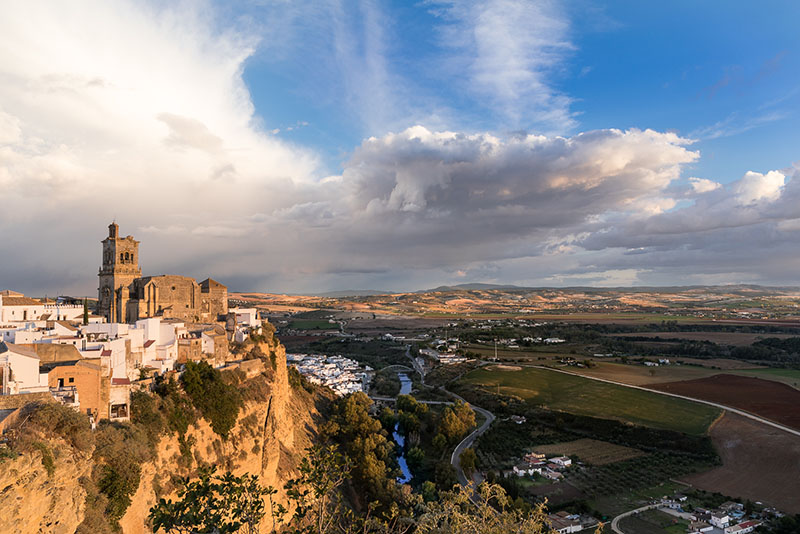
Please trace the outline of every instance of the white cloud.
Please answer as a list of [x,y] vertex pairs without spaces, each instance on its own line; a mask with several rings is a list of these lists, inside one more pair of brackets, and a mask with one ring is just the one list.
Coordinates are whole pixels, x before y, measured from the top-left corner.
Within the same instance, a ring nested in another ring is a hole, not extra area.
[[710,192],[719,189],[721,186],[721,184],[708,179],[702,178],[692,177],[688,179],[694,193],[701,194]]
[[[569,40],[569,21],[555,3],[544,1],[512,0],[473,1],[431,0],[432,11],[444,21],[440,30],[443,45],[451,47],[457,55],[449,60],[456,64],[455,72],[465,70],[469,73],[468,89],[483,98],[489,98],[496,110],[503,116],[509,128],[527,128],[536,127],[541,131],[564,133],[576,124],[570,109],[571,99],[556,89],[552,76],[561,66],[565,58],[575,47]],[[454,76],[453,81],[458,82],[460,76]]]
[[750,204],[761,201],[770,202],[777,200],[781,196],[781,191],[784,185],[785,175],[778,171],[771,171],[766,174],[762,174],[757,172],[748,171],[740,181],[735,184],[734,189],[737,201],[741,204]]

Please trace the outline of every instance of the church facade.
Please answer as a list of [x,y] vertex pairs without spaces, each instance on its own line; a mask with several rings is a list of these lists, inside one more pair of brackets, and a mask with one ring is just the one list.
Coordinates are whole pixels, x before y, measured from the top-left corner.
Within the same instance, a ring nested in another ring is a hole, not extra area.
[[109,225],[109,235],[102,241],[103,261],[99,271],[98,305],[97,312],[109,322],[132,323],[140,319],[151,317],[175,318],[189,322],[210,322],[228,313],[227,287],[209,278],[199,283],[192,278],[175,275],[164,275],[143,277],[138,262],[138,242],[131,236],[121,237],[116,222]]

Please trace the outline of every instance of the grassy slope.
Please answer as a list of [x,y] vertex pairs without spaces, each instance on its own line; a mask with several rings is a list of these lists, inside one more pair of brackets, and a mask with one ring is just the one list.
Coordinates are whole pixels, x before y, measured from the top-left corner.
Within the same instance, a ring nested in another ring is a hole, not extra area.
[[594,381],[553,371],[541,369],[527,368],[517,371],[504,371],[483,368],[472,371],[461,380],[465,383],[484,387],[490,391],[497,391],[497,386],[502,394],[515,395],[547,408],[584,415],[628,421],[632,423],[655,428],[674,430],[696,435],[702,435],[719,414],[719,410],[703,405],[646,392]]

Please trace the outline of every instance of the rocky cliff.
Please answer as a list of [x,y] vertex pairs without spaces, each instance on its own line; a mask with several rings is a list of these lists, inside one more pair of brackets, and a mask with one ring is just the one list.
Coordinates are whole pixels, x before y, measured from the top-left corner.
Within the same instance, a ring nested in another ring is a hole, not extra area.
[[[296,473],[295,469],[314,438],[319,417],[316,405],[321,398],[289,384],[284,347],[268,333],[240,348],[240,353],[261,356],[263,373],[247,365],[249,376],[235,366],[223,372],[234,374],[245,402],[229,438],[223,441],[204,419],[199,419],[186,433],[183,449],[176,433],[163,436],[157,444],[155,459],[142,464],[139,486],[119,524],[125,534],[150,533],[146,520],[150,507],[161,497],[174,498],[178,477],[190,476],[199,464],[209,464],[238,475],[246,473],[258,474],[262,485],[278,488],[277,501],[284,501],[283,484]],[[0,462],[0,533],[35,533],[71,534],[76,531],[86,513],[87,493],[80,481],[91,476],[95,463],[90,454],[80,455],[63,440],[41,438],[53,452],[55,470],[48,474],[41,451],[31,450]],[[263,531],[268,532],[271,526],[266,518]],[[186,443],[192,445],[187,455]]]

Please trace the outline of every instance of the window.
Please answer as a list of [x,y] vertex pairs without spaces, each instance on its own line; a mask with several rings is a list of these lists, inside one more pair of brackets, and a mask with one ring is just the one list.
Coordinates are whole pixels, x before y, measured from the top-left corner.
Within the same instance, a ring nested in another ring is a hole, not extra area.
[[74,383],[74,377],[69,377],[68,379],[68,383]]

